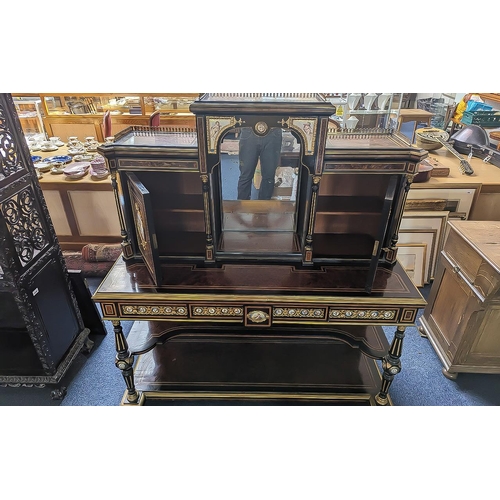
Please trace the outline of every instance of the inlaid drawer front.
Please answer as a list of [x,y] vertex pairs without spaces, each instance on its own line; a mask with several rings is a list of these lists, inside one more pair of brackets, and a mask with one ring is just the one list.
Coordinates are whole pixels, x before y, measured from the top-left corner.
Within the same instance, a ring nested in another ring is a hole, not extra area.
[[190,305],[190,314],[191,318],[196,319],[237,319],[242,320],[244,315],[244,306],[233,306],[201,305]]
[[171,170],[177,170],[198,171],[198,161],[180,160],[137,160],[119,159],[118,161],[119,167],[123,169],[130,168],[139,168],[143,169],[152,168],[157,171],[162,169]]
[[397,321],[398,309],[346,309],[330,308],[329,313],[329,320],[347,320],[360,321],[358,320],[367,321],[379,321],[383,322],[392,321]]
[[273,307],[273,319],[276,321],[299,320],[303,320],[312,321],[310,320],[322,321],[326,320],[327,316],[327,308],[293,307]]
[[325,171],[344,171],[342,170],[351,171],[355,170],[362,171],[367,171],[371,172],[376,171],[384,171],[403,172],[407,171],[411,173],[415,171],[415,164],[397,163],[368,163],[348,162],[344,163],[336,162],[325,162]]
[[128,317],[133,318],[142,317],[169,318],[188,317],[188,309],[187,305],[175,305],[170,306],[160,305],[144,305],[140,304],[136,305],[128,304],[120,304],[119,309],[122,317]]

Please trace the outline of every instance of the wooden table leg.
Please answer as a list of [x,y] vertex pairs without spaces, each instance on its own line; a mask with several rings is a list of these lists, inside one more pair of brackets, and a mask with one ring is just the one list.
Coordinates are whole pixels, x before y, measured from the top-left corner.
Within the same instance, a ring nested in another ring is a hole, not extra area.
[[401,363],[400,359],[402,351],[403,341],[405,334],[406,327],[402,326],[398,326],[393,341],[387,354],[382,361],[383,372],[382,377],[383,378],[380,392],[375,398],[376,402],[380,405],[384,406],[388,404],[388,392],[395,376],[397,374],[401,371]]
[[131,404],[139,404],[139,394],[135,387],[133,370],[134,358],[130,353],[128,346],[120,321],[112,321],[115,335],[115,342],[117,354],[115,364],[121,371],[127,387],[127,401]]

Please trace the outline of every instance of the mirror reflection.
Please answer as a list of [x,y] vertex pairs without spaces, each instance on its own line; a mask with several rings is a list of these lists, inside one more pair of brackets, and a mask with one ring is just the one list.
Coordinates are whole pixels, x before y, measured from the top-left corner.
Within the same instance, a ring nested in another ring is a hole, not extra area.
[[244,127],[230,132],[222,140],[220,152],[222,197],[223,201],[223,231],[294,231],[300,156],[300,144],[290,131],[272,127],[267,133],[260,135],[255,133],[251,127]]

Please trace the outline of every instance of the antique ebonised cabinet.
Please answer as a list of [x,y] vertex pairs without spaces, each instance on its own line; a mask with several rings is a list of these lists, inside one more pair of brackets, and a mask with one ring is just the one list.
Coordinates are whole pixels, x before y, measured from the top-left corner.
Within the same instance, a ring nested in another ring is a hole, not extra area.
[[[36,175],[28,148],[10,94],[0,94],[0,385],[32,385],[59,384],[70,365],[81,350],[89,350],[93,343],[88,339],[89,329],[85,328],[63,259]],[[57,400],[64,396],[65,389],[57,386],[51,394]]]
[[[93,297],[102,307],[105,318],[114,321],[117,341],[117,366],[123,371],[128,389],[126,401],[137,405],[143,392],[136,389],[133,370],[134,355],[153,351],[159,356],[163,348],[192,336],[246,339],[271,339],[289,345],[290,338],[304,335],[309,345],[313,338],[347,343],[371,358],[385,359],[382,387],[374,399],[379,404],[388,404],[387,388],[399,369],[399,358],[405,326],[412,324],[419,308],[426,304],[397,261],[398,232],[406,197],[418,164],[427,154],[392,130],[364,130],[353,133],[329,128],[329,117],[336,111],[332,104],[315,94],[205,94],[190,106],[196,116],[197,130],[131,127],[98,149],[110,167],[122,231],[123,260],[118,261]],[[244,385],[254,397],[265,386],[276,396],[278,385],[250,374],[239,382],[226,375],[210,386],[206,371],[189,387],[231,390]],[[266,152],[273,136],[279,137],[280,144],[271,195],[261,200],[271,161]],[[249,197],[241,196],[239,176],[249,163],[245,145],[252,143],[256,165]],[[136,325],[137,336],[131,335],[128,344],[121,331],[120,319],[148,320],[149,326]],[[381,324],[391,324],[399,327],[390,350],[385,344]],[[302,392],[303,385],[286,384],[286,392]],[[312,393],[321,392],[329,383],[318,382]],[[180,383],[157,383],[162,387],[185,387]]]

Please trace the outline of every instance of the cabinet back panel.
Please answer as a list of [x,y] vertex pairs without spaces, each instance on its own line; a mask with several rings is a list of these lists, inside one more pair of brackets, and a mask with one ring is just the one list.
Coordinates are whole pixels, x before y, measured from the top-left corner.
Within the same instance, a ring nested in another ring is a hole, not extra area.
[[317,212],[330,212],[334,213],[347,212],[365,213],[376,212],[381,212],[383,208],[383,198],[377,197],[364,197],[361,199],[356,197],[338,196],[319,196],[317,203]]
[[366,174],[324,174],[320,184],[319,195],[358,196],[362,196],[377,197],[384,198],[387,191],[390,176],[386,175]]
[[158,248],[160,256],[172,255],[187,256],[204,256],[205,254],[206,236],[204,232],[184,232],[169,231],[171,232],[158,231],[157,238],[158,244]]
[[183,231],[188,232],[205,232],[204,214],[201,212],[178,210],[153,210],[157,235],[167,232],[179,232]]
[[374,238],[364,234],[319,234],[314,236],[313,245],[314,258],[337,258],[370,259],[374,248]]
[[275,232],[243,231],[233,232],[229,231],[225,231],[221,240],[219,247],[219,251],[226,252],[281,253],[294,253],[299,252],[299,247],[296,235],[292,232]]
[[369,235],[373,238],[375,238],[379,229],[381,220],[380,214],[340,214],[318,213],[316,217],[314,233],[317,234],[339,233],[352,234],[365,234]]
[[185,256],[189,255],[198,256],[204,256],[206,244],[203,195],[202,190],[202,183],[198,172],[152,172],[134,171],[135,175],[149,192],[151,204],[154,208],[153,217],[158,246],[159,256],[174,255]]

